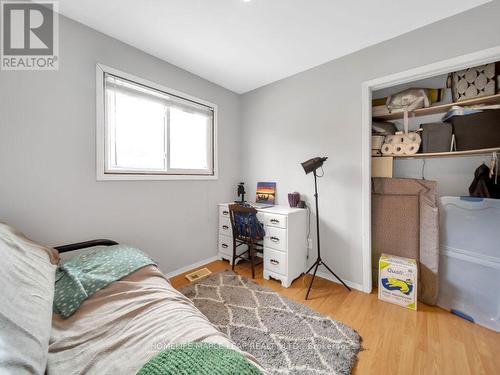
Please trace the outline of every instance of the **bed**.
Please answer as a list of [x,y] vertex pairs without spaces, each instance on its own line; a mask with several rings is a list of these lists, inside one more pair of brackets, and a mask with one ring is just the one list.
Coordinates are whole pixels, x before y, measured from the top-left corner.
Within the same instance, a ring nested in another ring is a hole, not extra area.
[[[27,367],[20,366],[17,359],[7,361],[17,373],[41,373],[35,369],[46,361],[46,374],[136,374],[146,362],[163,350],[174,346],[192,342],[201,342],[217,344],[237,351],[260,370],[264,371],[252,356],[239,350],[226,335],[222,334],[186,297],[173,288],[156,265],[148,265],[109,285],[84,300],[76,312],[66,319],[56,314],[52,318],[49,342],[45,345],[42,340],[36,340],[38,347],[47,348],[47,355],[36,359]],[[59,253],[67,253],[74,250],[95,248],[95,246],[111,246],[117,243],[110,240],[96,240],[56,247]],[[25,324],[23,320],[30,319],[28,315],[19,320],[18,324]],[[2,347],[0,338],[0,365],[2,361]],[[46,311],[45,301],[42,308]]]

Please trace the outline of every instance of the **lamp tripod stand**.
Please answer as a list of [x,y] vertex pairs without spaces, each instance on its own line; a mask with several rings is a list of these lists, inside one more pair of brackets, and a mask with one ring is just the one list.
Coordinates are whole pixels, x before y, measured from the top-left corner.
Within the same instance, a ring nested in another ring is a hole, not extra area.
[[313,276],[310,283],[305,299],[307,300],[313,283],[319,266],[324,265],[327,270],[338,280],[342,283],[344,287],[351,291],[351,289],[346,285],[342,279],[335,274],[321,258],[320,247],[319,219],[318,197],[317,184],[317,179],[316,168],[313,171],[314,174],[315,190],[314,198],[315,196],[316,216],[316,220],[317,242],[317,258],[313,265],[310,267],[306,273],[307,275],[314,268]]

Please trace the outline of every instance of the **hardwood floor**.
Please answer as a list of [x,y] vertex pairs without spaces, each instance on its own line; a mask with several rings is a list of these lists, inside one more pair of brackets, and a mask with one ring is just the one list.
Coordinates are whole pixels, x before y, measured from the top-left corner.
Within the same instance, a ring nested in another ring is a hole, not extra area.
[[[359,354],[353,374],[485,374],[489,375],[500,374],[500,334],[464,320],[440,308],[419,304],[417,313],[385,302],[379,301],[375,292],[369,295],[355,290],[348,292],[340,285],[321,278],[316,279],[309,300],[304,300],[310,276],[304,276],[294,281],[290,288],[282,288],[279,282],[262,278],[262,268],[256,271],[256,282],[279,292],[288,298],[304,304],[323,314],[339,320],[357,330],[363,339],[363,350]],[[230,268],[229,262],[216,261],[204,266],[215,272]],[[173,287],[180,288],[190,283],[182,274],[170,279]],[[249,263],[239,263],[234,270],[244,276],[251,278]]]

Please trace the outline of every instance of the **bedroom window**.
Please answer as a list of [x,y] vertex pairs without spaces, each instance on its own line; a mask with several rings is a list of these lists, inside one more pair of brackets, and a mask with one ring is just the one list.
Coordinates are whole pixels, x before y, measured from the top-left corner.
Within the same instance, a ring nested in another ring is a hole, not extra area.
[[97,137],[97,172],[98,180],[135,179],[216,179],[215,156],[216,106],[206,102],[110,68],[97,65]]

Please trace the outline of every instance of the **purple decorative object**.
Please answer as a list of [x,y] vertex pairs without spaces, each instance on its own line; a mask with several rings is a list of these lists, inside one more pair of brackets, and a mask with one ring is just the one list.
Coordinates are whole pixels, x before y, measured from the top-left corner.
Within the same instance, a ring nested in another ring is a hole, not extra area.
[[288,200],[290,207],[297,207],[298,203],[300,200],[300,195],[298,192],[288,193]]

